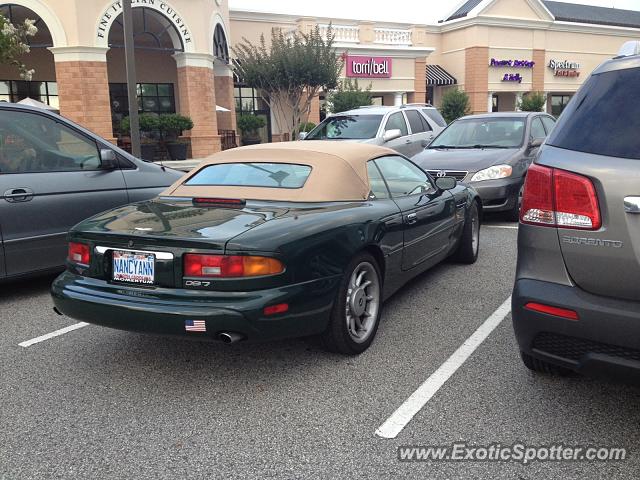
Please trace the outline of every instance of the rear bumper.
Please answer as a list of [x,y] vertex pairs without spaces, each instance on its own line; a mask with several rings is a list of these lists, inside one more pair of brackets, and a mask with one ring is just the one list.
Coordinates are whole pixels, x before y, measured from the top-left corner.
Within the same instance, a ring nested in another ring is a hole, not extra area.
[[489,180],[478,182],[469,182],[469,184],[475,188],[479,195],[482,201],[484,211],[507,211],[513,208],[514,204],[517,200],[519,191],[524,182],[524,178],[513,178],[509,177],[504,179]]
[[[149,289],[110,284],[106,281],[84,277],[66,271],[53,282],[51,293],[56,308],[65,315],[78,320],[112,328],[141,332],[186,336],[215,340],[221,332],[235,332],[241,334],[249,340],[268,340],[317,334],[325,330],[340,280],[339,276],[285,287],[249,292],[217,292],[162,288]],[[264,317],[263,312],[264,306],[288,302],[289,310],[285,313]],[[187,332],[184,325],[186,320],[205,320],[206,332]]]
[[[512,315],[515,334],[521,350],[528,354],[553,364],[588,375],[633,382],[640,382],[640,302],[620,300],[594,295],[575,287],[528,279],[516,280],[512,298]],[[529,302],[535,302],[577,311],[580,320],[573,321],[523,308]]]

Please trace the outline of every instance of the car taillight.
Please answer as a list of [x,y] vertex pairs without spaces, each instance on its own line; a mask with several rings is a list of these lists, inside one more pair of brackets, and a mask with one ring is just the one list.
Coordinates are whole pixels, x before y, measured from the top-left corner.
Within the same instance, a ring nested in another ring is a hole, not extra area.
[[577,311],[552,306],[538,303],[534,302],[529,302],[523,307],[526,309],[555,316],[561,317],[570,320],[580,320]]
[[284,272],[284,265],[278,260],[274,258],[257,256],[236,256],[220,255],[198,254],[184,254],[184,277],[214,277],[218,278],[241,277],[248,277],[270,275],[278,274]]
[[521,222],[528,224],[576,229],[598,230],[601,226],[601,219],[596,191],[590,179],[581,175],[566,171],[535,164],[529,168],[526,178],[521,209]]
[[88,245],[83,243],[74,242],[70,242],[68,246],[68,260],[73,263],[84,265],[90,265],[90,249]]

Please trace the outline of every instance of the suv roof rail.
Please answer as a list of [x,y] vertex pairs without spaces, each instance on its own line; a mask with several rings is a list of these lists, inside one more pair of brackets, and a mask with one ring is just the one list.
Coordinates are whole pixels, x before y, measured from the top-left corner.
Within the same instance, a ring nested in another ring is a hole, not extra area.
[[370,108],[378,108],[382,106],[380,105],[362,105],[364,106],[360,106],[356,107],[359,109]]
[[630,41],[624,43],[619,50],[618,54],[615,58],[627,57],[628,56],[640,55],[640,41],[636,40]]
[[433,105],[429,103],[406,103],[408,104],[404,104],[399,108],[403,108],[409,106],[416,106],[429,107],[433,107]]

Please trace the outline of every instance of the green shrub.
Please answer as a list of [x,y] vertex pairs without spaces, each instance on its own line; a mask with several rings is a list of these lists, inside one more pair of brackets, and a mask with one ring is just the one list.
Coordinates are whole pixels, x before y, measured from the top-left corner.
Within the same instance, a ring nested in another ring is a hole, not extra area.
[[[140,131],[145,132],[150,132],[159,129],[160,124],[158,115],[148,113],[139,115],[139,121]],[[122,133],[129,135],[130,133],[130,119],[128,116],[123,118],[120,125]]]
[[258,130],[266,125],[266,123],[263,117],[252,114],[245,114],[237,117],[237,128],[246,136],[256,134]]
[[546,100],[545,95],[540,92],[531,92],[525,95],[524,95],[520,103],[519,108],[521,111],[538,112],[543,111]]
[[163,114],[159,116],[159,128],[163,135],[165,137],[172,140],[177,138],[183,131],[187,131],[192,129],[194,125],[192,119],[186,116],[178,114]]
[[469,98],[467,93],[456,88],[447,91],[443,96],[440,111],[445,120],[449,123],[463,116],[464,116],[470,113]]
[[354,109],[363,106],[372,105],[371,84],[364,90],[360,87],[357,80],[352,81],[348,79],[339,83],[338,87],[335,91],[330,93],[327,98],[329,104],[329,108],[332,113],[338,113]]

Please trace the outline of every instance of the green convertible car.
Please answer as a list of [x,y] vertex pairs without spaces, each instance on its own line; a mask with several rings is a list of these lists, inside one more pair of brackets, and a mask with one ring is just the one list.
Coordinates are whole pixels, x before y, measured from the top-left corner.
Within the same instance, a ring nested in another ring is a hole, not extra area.
[[359,354],[371,344],[378,328],[383,301],[411,278],[448,257],[471,264],[478,256],[481,207],[476,191],[448,177],[434,179],[399,153],[382,147],[342,142],[305,141],[252,146],[224,151],[211,157],[155,199],[110,210],[82,222],[70,231],[67,270],[56,279],[51,289],[56,311],[76,319],[119,329],[220,340],[229,344],[241,340],[263,340],[297,336],[320,335],[328,349],[346,354]]

